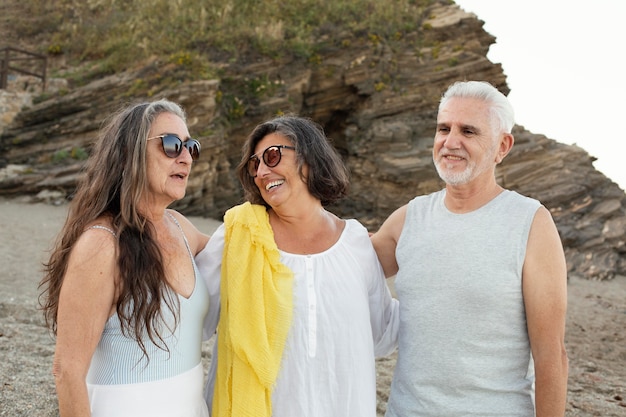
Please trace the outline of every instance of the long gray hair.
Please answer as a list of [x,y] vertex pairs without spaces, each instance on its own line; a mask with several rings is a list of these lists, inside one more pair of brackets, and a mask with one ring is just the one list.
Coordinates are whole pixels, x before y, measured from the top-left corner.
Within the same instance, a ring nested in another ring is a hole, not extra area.
[[116,311],[122,325],[122,331],[135,339],[146,356],[145,344],[141,336],[146,332],[151,342],[167,351],[158,324],[163,317],[161,306],[163,300],[178,321],[178,299],[172,296],[165,278],[162,254],[155,241],[152,224],[138,208],[140,201],[146,192],[146,143],[152,124],[161,113],[172,113],[185,120],[185,114],[180,106],[166,99],[129,106],[116,113],[103,128],[86,164],[85,170],[70,204],[67,219],[45,266],[45,275],[40,285],[43,290],[40,300],[47,326],[56,334],[59,297],[71,250],[88,225],[103,217],[109,219],[118,239],[117,262],[120,281],[120,292],[116,306]]

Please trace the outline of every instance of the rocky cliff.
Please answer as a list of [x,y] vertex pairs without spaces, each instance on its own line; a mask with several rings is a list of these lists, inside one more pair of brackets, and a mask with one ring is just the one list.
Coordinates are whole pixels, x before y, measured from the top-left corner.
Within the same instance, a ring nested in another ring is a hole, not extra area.
[[[340,215],[357,218],[373,230],[396,208],[415,196],[442,188],[432,162],[431,153],[437,104],[442,91],[453,81],[465,79],[487,80],[508,94],[507,80],[500,65],[491,62],[485,57],[495,38],[483,30],[483,22],[447,1],[435,4],[421,23],[422,31],[390,42],[352,35],[326,44],[315,60],[277,59],[251,56],[247,63],[215,62],[221,69],[219,78],[163,84],[162,78],[176,73],[172,65],[156,59],[123,73],[105,77],[78,88],[51,89],[35,104],[25,107],[4,124],[0,139],[0,195],[34,195],[54,191],[70,197],[86,155],[104,118],[124,103],[148,97],[165,97],[183,104],[188,114],[190,130],[202,142],[203,154],[194,166],[186,198],[175,207],[185,213],[220,219],[225,210],[241,201],[241,193],[233,169],[239,160],[242,141],[256,124],[279,113],[296,113],[318,120],[343,156],[352,173],[351,197],[331,208]],[[538,199],[553,213],[565,247],[570,273],[594,279],[609,279],[617,275],[626,275],[626,193],[592,166],[594,158],[579,147],[564,145],[516,125],[514,150],[498,168],[498,180],[503,186]]]

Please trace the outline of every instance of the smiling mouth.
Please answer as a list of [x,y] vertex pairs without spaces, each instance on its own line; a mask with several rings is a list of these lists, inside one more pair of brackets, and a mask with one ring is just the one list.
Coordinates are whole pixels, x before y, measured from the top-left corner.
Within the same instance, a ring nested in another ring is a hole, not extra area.
[[273,181],[269,183],[265,186],[266,191],[268,191],[271,189],[281,185],[284,183],[284,180],[276,180],[278,181]]

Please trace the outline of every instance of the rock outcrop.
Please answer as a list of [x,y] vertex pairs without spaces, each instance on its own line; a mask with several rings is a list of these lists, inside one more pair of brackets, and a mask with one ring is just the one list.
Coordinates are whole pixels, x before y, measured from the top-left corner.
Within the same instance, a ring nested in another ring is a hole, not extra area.
[[[322,50],[315,63],[284,59],[279,61],[259,57],[244,65],[219,62],[225,76],[219,79],[185,82],[151,92],[153,98],[165,97],[183,104],[188,114],[190,131],[198,137],[203,147],[202,157],[194,166],[186,197],[175,206],[186,214],[221,218],[225,210],[241,201],[241,192],[233,170],[239,160],[241,143],[256,124],[279,113],[295,113],[308,116],[319,122],[344,157],[352,173],[351,197],[331,208],[338,214],[359,219],[373,230],[396,208],[417,195],[438,190],[442,187],[432,163],[431,154],[437,105],[440,95],[451,82],[464,79],[486,80],[508,94],[505,74],[500,65],[491,62],[485,57],[495,38],[483,30],[483,22],[452,4],[440,2],[430,10],[419,34],[388,42],[370,38],[331,43]],[[617,275],[626,275],[626,193],[593,167],[594,158],[579,147],[565,145],[515,126],[515,148],[498,169],[498,181],[505,187],[539,199],[553,214],[564,244],[570,273],[594,279],[609,279]],[[125,103],[142,98],[141,94],[132,93],[137,85],[154,81],[168,68],[156,60],[141,68],[101,79],[83,87],[56,94],[20,111],[0,136],[0,167],[4,167],[0,180],[0,195],[36,195],[42,192],[59,191],[63,197],[70,196],[87,153],[104,118]]]

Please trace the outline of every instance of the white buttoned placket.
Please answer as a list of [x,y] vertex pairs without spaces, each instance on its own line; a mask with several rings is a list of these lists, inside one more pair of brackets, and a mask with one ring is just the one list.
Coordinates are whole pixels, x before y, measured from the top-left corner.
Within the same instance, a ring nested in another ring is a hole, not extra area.
[[317,348],[317,298],[315,288],[314,263],[313,257],[311,255],[307,255],[305,259],[305,264],[307,292],[308,312],[308,352],[310,357],[315,357]]

